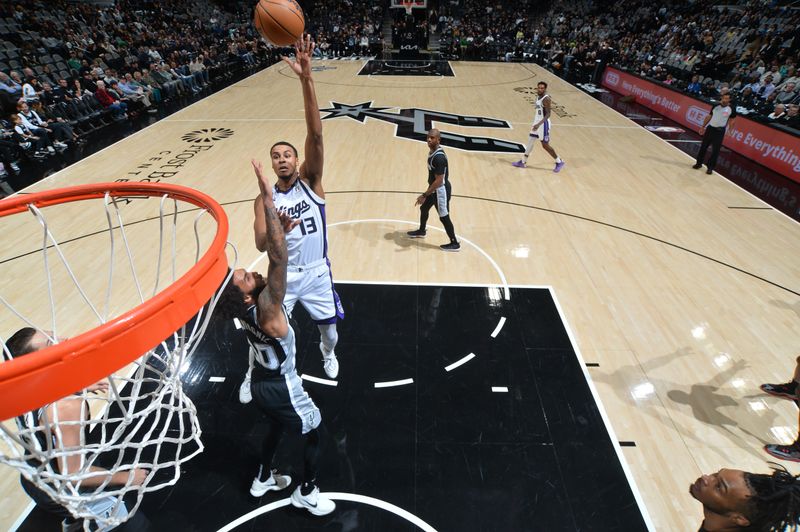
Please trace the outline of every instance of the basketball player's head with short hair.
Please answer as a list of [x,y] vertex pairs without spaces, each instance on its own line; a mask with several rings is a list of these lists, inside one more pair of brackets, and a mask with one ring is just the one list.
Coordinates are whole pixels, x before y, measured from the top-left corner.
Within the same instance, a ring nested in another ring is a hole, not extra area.
[[439,130],[435,128],[431,128],[427,134],[426,140],[427,144],[431,151],[435,150],[439,147],[441,140],[441,135]]
[[49,347],[52,343],[46,334],[31,327],[25,327],[15,332],[5,343],[12,357],[18,357]]
[[772,474],[756,474],[739,470],[721,469],[716,473],[698,478],[689,488],[690,495],[703,504],[704,517],[703,529],[710,531],[724,530],[773,531],[792,529],[800,522],[800,483],[797,478],[782,467],[774,465]]
[[285,141],[278,141],[270,148],[270,156],[272,167],[277,177],[284,181],[289,181],[298,173],[298,151],[293,145]]
[[537,92],[539,96],[543,96],[546,92],[548,85],[545,81],[541,81],[537,83]]
[[241,268],[234,271],[230,281],[223,288],[215,309],[215,314],[224,319],[230,319],[244,316],[248,308],[256,303],[261,292],[266,286],[266,278],[256,272],[249,272]]

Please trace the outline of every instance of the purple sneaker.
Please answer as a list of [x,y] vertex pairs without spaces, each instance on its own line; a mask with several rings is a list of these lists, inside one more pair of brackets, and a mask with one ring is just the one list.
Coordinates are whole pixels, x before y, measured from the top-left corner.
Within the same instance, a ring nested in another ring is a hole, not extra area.
[[512,166],[519,168],[524,168],[526,167],[526,163],[521,160],[512,163]]
[[565,165],[565,162],[563,161],[561,162],[557,162],[553,170],[554,173],[558,173]]

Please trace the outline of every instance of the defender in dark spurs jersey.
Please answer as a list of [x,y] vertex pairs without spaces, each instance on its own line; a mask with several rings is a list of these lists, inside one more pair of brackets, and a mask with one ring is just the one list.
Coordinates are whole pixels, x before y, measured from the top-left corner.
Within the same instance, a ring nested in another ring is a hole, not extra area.
[[264,174],[261,162],[252,161],[259,182],[262,216],[266,229],[264,242],[269,261],[267,277],[240,269],[234,271],[230,283],[224,288],[216,310],[222,318],[238,318],[247,336],[253,363],[250,388],[255,403],[264,413],[268,428],[262,447],[261,467],[249,490],[252,496],[259,497],[268,491],[281,490],[291,485],[291,477],[272,471],[272,461],[283,432],[287,429],[299,432],[305,439],[303,482],[291,494],[291,503],[298,508],[304,508],[315,515],[325,515],[335,510],[335,502],[321,495],[315,482],[320,454],[320,411],[305,391],[295,369],[296,353],[295,334],[290,324],[284,302],[287,284],[288,249],[284,234],[296,229],[302,221],[292,218],[285,213],[279,213],[273,200],[273,187]]
[[[38,427],[35,431],[19,435],[23,439],[36,438],[38,446],[43,449],[51,447],[59,450],[60,457],[47,464],[28,462],[33,466],[46,468],[67,478],[85,468],[97,474],[81,479],[80,487],[92,489],[102,486],[112,493],[116,487],[128,485],[142,485],[150,472],[142,468],[121,469],[115,472],[93,465],[85,465],[83,455],[78,451],[89,439],[89,424],[80,424],[81,416],[90,416],[89,404],[79,394],[63,397],[21,417],[31,416],[30,422],[18,421],[25,426]],[[128,518],[128,509],[136,505],[134,493],[130,492],[123,500],[113,494],[86,502],[85,507],[92,514],[109,518],[127,519],[121,526],[113,528],[119,532],[151,530],[150,522],[140,509]],[[61,506],[33,482],[21,475],[20,482],[24,490],[41,510],[62,518],[62,531],[75,532],[97,528],[94,523],[75,518],[66,507]],[[43,349],[55,343],[52,332],[26,327],[14,333],[6,343],[10,356],[17,358]],[[108,381],[104,379],[86,388],[93,393],[108,390]],[[49,420],[45,424],[40,420]]]
[[[344,318],[344,310],[334,287],[330,265],[327,255],[328,249],[324,190],[322,184],[324,154],[323,149],[322,127],[311,70],[311,54],[314,44],[308,35],[295,46],[296,62],[283,58],[300,79],[303,96],[307,134],[305,141],[305,161],[299,165],[296,147],[285,141],[276,142],[270,149],[272,168],[278,179],[273,188],[276,208],[299,222],[294,230],[286,235],[288,250],[288,271],[286,295],[284,302],[290,315],[299,300],[319,328],[321,339],[319,346],[323,360],[323,369],[330,379],[338,377],[339,365],[334,349],[338,341],[337,320]],[[266,250],[266,227],[260,195],[254,202],[256,247],[261,251]],[[251,401],[249,370],[240,388],[240,401],[246,403]]]
[[535,104],[536,111],[525,152],[522,159],[511,164],[520,168],[526,167],[527,161],[536,140],[540,140],[542,145],[543,149],[555,159],[555,165],[553,172],[558,172],[564,167],[565,163],[556,153],[554,149],[549,145],[551,124],[550,120],[551,110],[551,100],[550,95],[546,94],[547,86],[546,82],[541,81],[537,85],[537,100]]
[[449,215],[449,204],[451,196],[451,189],[447,157],[443,149],[440,145],[441,137],[438,129],[434,128],[428,131],[427,142],[430,151],[427,159],[428,173],[428,188],[417,198],[415,206],[420,205],[420,226],[417,230],[406,232],[410,238],[422,238],[426,236],[426,226],[430,210],[435,204],[440,219],[450,240],[447,244],[440,245],[441,250],[454,252],[460,250],[460,244],[457,239],[453,225]]

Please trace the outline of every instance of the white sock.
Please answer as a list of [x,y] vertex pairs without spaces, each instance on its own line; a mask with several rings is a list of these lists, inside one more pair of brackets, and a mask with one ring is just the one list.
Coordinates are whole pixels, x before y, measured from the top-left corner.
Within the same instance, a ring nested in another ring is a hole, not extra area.
[[330,354],[334,349],[338,341],[338,335],[336,325],[335,323],[331,324],[319,324],[318,327],[321,336],[321,340],[326,354]]
[[529,137],[528,143],[527,143],[525,152],[522,158],[523,162],[527,162],[527,160],[531,152],[535,142],[535,138],[531,137]]
[[556,163],[561,163],[563,162],[561,158],[557,156],[556,159]]

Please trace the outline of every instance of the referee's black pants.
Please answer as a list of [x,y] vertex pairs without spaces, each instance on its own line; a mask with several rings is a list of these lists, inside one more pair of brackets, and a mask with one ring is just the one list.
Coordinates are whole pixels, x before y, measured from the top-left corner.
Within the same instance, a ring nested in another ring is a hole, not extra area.
[[718,127],[708,126],[704,135],[696,161],[697,166],[702,164],[709,146],[711,146],[712,151],[707,165],[708,171],[713,171],[715,167],[720,150],[724,139],[725,127]]

